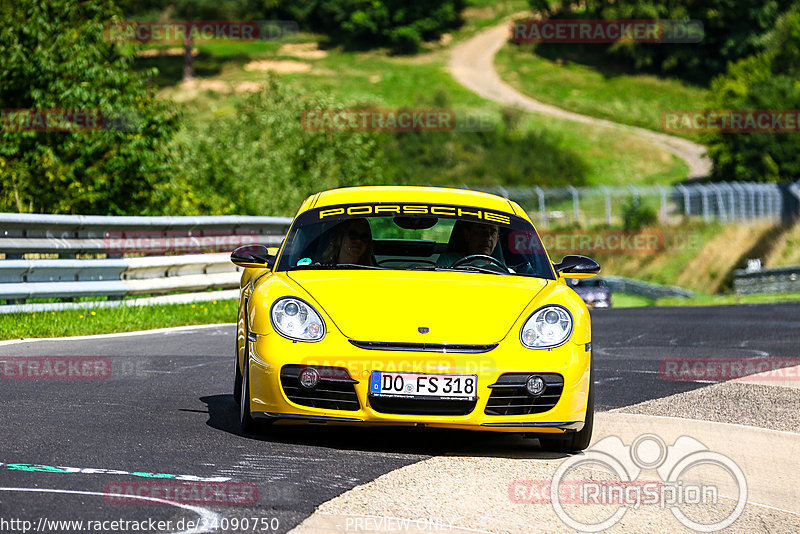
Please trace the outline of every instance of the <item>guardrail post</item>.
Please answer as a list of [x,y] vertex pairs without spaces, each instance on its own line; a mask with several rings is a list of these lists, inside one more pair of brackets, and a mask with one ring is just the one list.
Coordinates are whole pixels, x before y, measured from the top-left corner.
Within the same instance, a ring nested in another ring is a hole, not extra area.
[[705,186],[697,186],[700,188],[700,192],[702,196],[702,202],[703,218],[706,223],[710,222],[710,217],[708,196],[708,192]]
[[676,186],[676,189],[682,193],[684,202],[684,214],[687,218],[691,216],[690,197],[689,191],[687,187],[681,184]]
[[736,219],[735,203],[735,198],[733,189],[730,184],[725,184],[722,186],[728,194],[728,198],[730,206],[729,214],[731,222]]
[[722,195],[719,187],[715,184],[711,184],[709,187],[713,188],[717,201],[717,211],[722,221],[727,222],[728,220],[727,211],[725,207]]
[[752,183],[748,183],[746,187],[748,191],[749,196],[750,212],[750,218],[755,220],[756,216],[756,206],[755,195],[756,197],[755,189]]
[[545,194],[542,188],[538,186],[535,186],[534,189],[538,197],[540,220],[543,227],[547,227],[548,223],[547,215],[545,209]]
[[638,189],[635,186],[631,185],[629,187],[632,192],[634,204],[635,207],[638,208],[640,203],[640,197]]
[[575,223],[580,224],[580,217],[579,192],[575,187],[570,185],[568,188],[572,195],[573,203],[573,217]]
[[605,186],[601,186],[602,191],[604,192],[605,200],[605,224],[610,227],[611,224],[611,203],[610,192],[609,188]]
[[666,188],[662,186],[657,186],[660,193],[660,219],[663,223],[667,223],[668,215],[667,197],[668,193]]

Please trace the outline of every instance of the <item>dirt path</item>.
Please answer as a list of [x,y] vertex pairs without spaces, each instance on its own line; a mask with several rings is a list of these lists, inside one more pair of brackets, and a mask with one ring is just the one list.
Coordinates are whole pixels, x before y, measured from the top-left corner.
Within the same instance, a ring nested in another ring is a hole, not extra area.
[[517,106],[525,110],[559,118],[626,131],[650,140],[655,144],[683,159],[689,166],[688,180],[709,176],[712,161],[705,155],[706,147],[687,140],[637,127],[629,126],[568,111],[535,100],[520,93],[500,79],[494,67],[494,56],[509,38],[509,22],[503,22],[454,47],[448,66],[450,72],[458,82],[483,97],[505,105]]

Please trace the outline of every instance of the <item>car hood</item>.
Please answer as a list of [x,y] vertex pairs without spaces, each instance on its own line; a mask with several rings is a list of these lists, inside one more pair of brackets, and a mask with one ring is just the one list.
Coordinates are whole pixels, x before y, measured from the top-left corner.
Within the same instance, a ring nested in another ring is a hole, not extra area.
[[[530,302],[547,284],[548,280],[530,277],[467,273],[395,271],[322,271],[302,270],[289,272],[289,277],[302,287],[322,308],[345,336],[353,340],[422,343],[485,344],[496,343],[503,339]],[[419,328],[429,328],[428,333],[420,333]]]

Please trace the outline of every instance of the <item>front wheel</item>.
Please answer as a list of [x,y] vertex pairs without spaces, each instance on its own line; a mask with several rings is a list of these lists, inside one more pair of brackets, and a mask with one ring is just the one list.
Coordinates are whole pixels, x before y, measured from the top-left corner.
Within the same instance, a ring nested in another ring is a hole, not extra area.
[[593,370],[590,373],[590,382],[586,413],[584,426],[582,430],[567,435],[563,437],[553,438],[539,438],[540,443],[542,450],[557,452],[574,452],[586,449],[589,445],[592,437],[594,413],[594,383]]
[[237,404],[241,402],[242,383],[243,377],[239,366],[238,357],[235,361],[235,374],[233,392],[233,397]]
[[250,401],[249,378],[250,373],[249,356],[245,361],[244,370],[241,383],[240,400],[239,404],[240,406],[240,425],[243,432],[248,433],[252,432],[256,429],[256,424],[251,415],[250,408]]

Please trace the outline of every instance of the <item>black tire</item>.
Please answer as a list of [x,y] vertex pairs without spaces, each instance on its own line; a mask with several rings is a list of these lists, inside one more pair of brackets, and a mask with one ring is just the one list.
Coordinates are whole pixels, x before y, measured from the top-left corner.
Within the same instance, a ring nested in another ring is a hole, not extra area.
[[235,375],[233,392],[233,396],[236,403],[239,404],[241,401],[242,379],[243,379],[238,360],[238,353],[235,362]]
[[589,445],[592,437],[594,414],[594,388],[593,369],[590,373],[590,384],[587,402],[587,410],[583,429],[577,432],[571,433],[564,437],[554,438],[539,438],[540,444],[543,450],[555,452],[573,452],[585,450]]
[[239,403],[240,409],[240,425],[243,432],[248,433],[254,432],[256,428],[256,423],[251,416],[250,409],[249,370],[249,356],[246,354],[243,376],[242,377],[240,399]]

